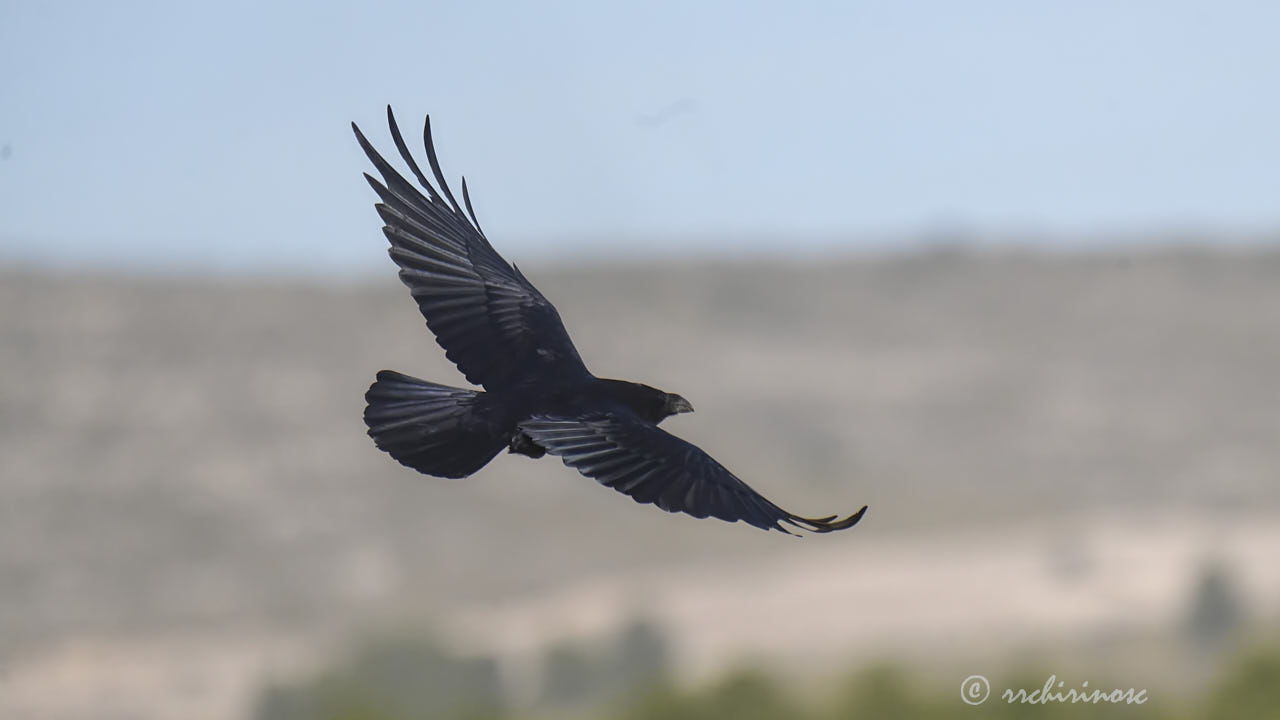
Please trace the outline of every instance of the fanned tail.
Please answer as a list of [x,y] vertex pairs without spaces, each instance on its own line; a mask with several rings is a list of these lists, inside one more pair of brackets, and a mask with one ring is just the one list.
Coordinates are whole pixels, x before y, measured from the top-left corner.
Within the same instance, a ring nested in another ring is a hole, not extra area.
[[440,385],[392,371],[380,371],[365,396],[367,402],[364,417],[370,436],[378,447],[406,466],[430,475],[452,478],[467,477],[487,464],[508,443],[499,423],[495,423],[485,405],[485,393]]

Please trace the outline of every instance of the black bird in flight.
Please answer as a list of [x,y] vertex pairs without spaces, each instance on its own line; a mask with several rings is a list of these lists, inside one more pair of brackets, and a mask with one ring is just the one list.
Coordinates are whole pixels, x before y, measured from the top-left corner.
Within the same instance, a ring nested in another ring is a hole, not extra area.
[[554,307],[517,268],[503,259],[486,238],[472,208],[465,178],[462,183],[463,210],[445,182],[432,142],[429,116],[424,127],[425,153],[437,186],[433,186],[411,155],[388,106],[388,122],[394,143],[425,195],[395,169],[371,145],[353,122],[356,139],[383,179],[364,175],[381,200],[375,205],[390,244],[389,253],[441,347],[471,383],[485,390],[456,389],[384,369],[367,392],[364,419],[375,444],[402,464],[429,475],[456,478],[472,475],[504,448],[536,459],[549,452],[584,475],[642,502],[701,518],[712,517],[790,533],[783,524],[819,534],[849,528],[860,520],[867,507],[848,517],[804,518],[785,511],[750,488],[701,449],[656,427],[665,417],[694,410],[685,398],[642,384],[595,377],[584,365]]

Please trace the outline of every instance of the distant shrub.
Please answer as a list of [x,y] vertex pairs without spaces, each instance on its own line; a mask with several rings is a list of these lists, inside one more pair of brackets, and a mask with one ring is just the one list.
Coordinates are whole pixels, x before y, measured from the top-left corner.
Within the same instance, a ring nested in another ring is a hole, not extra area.
[[348,661],[296,686],[275,686],[262,693],[256,715],[257,720],[407,720],[415,718],[440,718],[444,720],[482,720],[501,717],[504,703],[496,664],[492,659],[461,657],[447,651],[430,639],[420,636],[382,637],[364,644]]
[[1244,617],[1243,608],[1226,567],[1218,563],[1212,563],[1203,568],[1193,592],[1187,623],[1187,629],[1193,644],[1202,651],[1216,651],[1229,647],[1236,636]]
[[543,659],[542,686],[539,698],[543,704],[565,706],[613,701],[659,684],[668,676],[670,653],[666,639],[656,625],[648,621],[636,620],[615,639],[600,646],[584,646],[579,644],[561,643],[548,650]]

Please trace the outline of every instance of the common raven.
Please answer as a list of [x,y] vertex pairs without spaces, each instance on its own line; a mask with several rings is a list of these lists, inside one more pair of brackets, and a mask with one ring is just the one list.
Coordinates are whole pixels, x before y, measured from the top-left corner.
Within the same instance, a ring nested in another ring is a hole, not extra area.
[[785,511],[750,488],[701,449],[656,427],[665,417],[694,410],[685,398],[642,384],[594,377],[586,368],[554,307],[515,266],[506,262],[488,242],[475,216],[464,177],[461,187],[465,213],[445,182],[432,142],[429,116],[424,127],[425,153],[435,180],[434,187],[410,154],[389,106],[386,114],[394,144],[426,195],[393,168],[352,124],[358,142],[383,179],[364,176],[381,200],[374,206],[383,221],[390,254],[438,343],[470,383],[484,387],[483,391],[447,387],[384,369],[367,392],[364,419],[375,444],[402,464],[429,475],[454,478],[470,476],[504,448],[536,459],[549,452],[574,469],[641,502],[700,518],[712,517],[791,534],[783,524],[820,534],[850,527],[860,520],[867,507],[848,517],[803,518]]

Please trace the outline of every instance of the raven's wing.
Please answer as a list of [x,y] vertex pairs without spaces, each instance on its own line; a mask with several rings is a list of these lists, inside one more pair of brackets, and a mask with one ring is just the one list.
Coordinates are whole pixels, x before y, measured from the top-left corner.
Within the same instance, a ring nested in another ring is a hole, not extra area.
[[560,457],[566,465],[603,484],[631,496],[637,502],[654,504],[669,512],[683,512],[698,518],[714,517],[731,522],[741,520],[758,528],[788,532],[783,523],[811,532],[824,533],[851,527],[861,519],[866,507],[848,517],[803,518],[787,512],[757,493],[698,447],[666,432],[626,412],[609,412],[578,418],[536,416],[519,424],[521,430],[549,452]]
[[462,187],[467,216],[463,212],[442,175],[431,137],[429,116],[424,127],[425,151],[439,191],[427,179],[408,150],[389,106],[388,122],[397,149],[425,192],[425,196],[398,172],[371,145],[353,122],[352,127],[359,143],[380,174],[383,181],[364,175],[382,201],[375,206],[385,224],[384,233],[390,242],[389,254],[400,268],[399,277],[408,286],[438,343],[469,381],[491,390],[513,384],[520,379],[552,371],[576,373],[587,372],[553,305],[519,271],[500,256],[485,237],[473,212],[464,177]]

